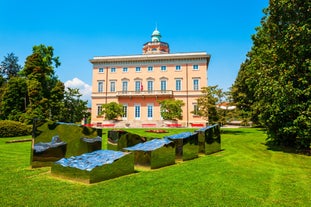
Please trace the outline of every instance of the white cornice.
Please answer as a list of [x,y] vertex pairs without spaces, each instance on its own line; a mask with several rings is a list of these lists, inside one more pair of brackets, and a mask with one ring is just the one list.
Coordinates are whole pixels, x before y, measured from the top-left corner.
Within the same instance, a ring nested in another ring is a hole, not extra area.
[[138,55],[118,56],[96,56],[92,59],[89,61],[92,63],[103,63],[114,62],[133,61],[141,61],[160,60],[172,60],[177,59],[175,60],[195,59],[199,58],[200,59],[206,59],[208,62],[210,58],[210,55],[205,52],[193,52],[189,53],[182,53],[162,54],[150,54]]

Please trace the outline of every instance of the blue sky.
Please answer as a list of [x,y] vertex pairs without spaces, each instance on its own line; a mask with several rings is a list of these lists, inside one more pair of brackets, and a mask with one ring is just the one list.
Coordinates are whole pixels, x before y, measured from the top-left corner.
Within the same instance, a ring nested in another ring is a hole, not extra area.
[[255,28],[260,25],[260,21],[264,14],[262,10],[268,6],[268,0],[212,0],[194,0],[190,1],[178,0],[165,0],[150,1],[138,0],[134,1],[120,0],[90,0],[86,1],[60,0],[47,1],[37,0],[0,0],[0,62],[8,53],[12,52],[19,57],[19,64],[23,65],[27,56],[31,54],[33,45],[45,44],[53,47],[55,56],[60,56],[61,66],[56,69],[56,73],[61,81],[65,82],[67,86],[79,88],[85,98],[89,100],[92,74],[92,66],[88,60],[95,56],[141,54],[142,45],[148,41],[156,25],[162,36],[162,41],[169,43],[171,52],[191,52],[204,51],[211,55],[211,59],[208,71],[208,85],[217,85],[226,91],[233,84],[240,67],[252,45],[251,35],[256,33]]

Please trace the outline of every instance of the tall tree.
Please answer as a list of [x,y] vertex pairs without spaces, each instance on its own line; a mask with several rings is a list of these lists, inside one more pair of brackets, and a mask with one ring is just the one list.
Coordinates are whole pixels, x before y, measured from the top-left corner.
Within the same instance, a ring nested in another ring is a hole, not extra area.
[[[31,121],[34,117],[43,118],[52,118],[52,116],[56,116],[57,110],[55,110],[56,102],[60,101],[63,96],[64,92],[64,87],[62,87],[60,82],[55,75],[54,69],[60,65],[59,58],[54,56],[54,49],[50,46],[40,45],[33,47],[33,54],[27,57],[24,68],[20,73],[27,78],[27,82],[29,101],[29,105],[25,116],[25,120]],[[58,94],[56,98],[55,93],[56,90]],[[54,114],[52,115],[52,110]]]
[[[57,120],[65,122],[73,122],[71,123],[79,122],[84,118],[88,117],[90,115],[87,111],[87,101],[84,101],[79,98],[83,95],[79,93],[79,89],[71,88],[67,88],[65,91],[64,98],[62,104],[62,106],[61,113],[58,115]],[[55,93],[58,94],[62,94],[60,93]]]
[[2,97],[5,89],[6,83],[5,77],[4,79],[2,75],[0,75],[0,120],[4,118],[2,116],[3,112],[1,111],[2,101]]
[[3,119],[7,119],[16,121],[20,121],[20,118],[23,113],[25,113],[27,102],[27,89],[26,82],[25,78],[19,77],[11,77],[5,87],[4,90],[2,97],[1,106],[0,111],[1,109],[1,118]]
[[11,79],[9,78],[13,77],[17,76],[19,71],[20,71],[21,67],[18,63],[18,58],[14,53],[10,53],[5,56],[3,61],[1,62],[0,67],[0,74],[7,79]]
[[222,115],[221,110],[223,109],[218,108],[217,105],[224,101],[225,94],[224,93],[217,85],[215,86],[202,87],[202,97],[198,98],[197,100],[199,111],[198,109],[198,114],[206,119],[210,124],[222,122],[224,117]]
[[[251,50],[248,54],[248,58],[241,68],[233,88],[234,88],[235,99],[238,100],[240,106],[247,105],[256,115],[261,124],[266,127],[269,139],[276,144],[296,147],[299,148],[309,148],[311,139],[311,49],[310,36],[311,26],[310,22],[311,16],[311,2],[302,0],[270,0],[270,5],[265,11],[266,16],[262,20],[261,27],[257,28],[257,34],[253,36],[253,46]],[[243,95],[248,97],[243,101]]]
[[64,83],[58,80],[54,80],[56,81],[54,85],[55,85],[51,90],[49,102],[50,102],[50,119],[54,120],[58,120],[62,119],[59,117],[64,117],[63,113],[62,115],[62,110],[66,107],[64,103],[65,101],[66,93]]

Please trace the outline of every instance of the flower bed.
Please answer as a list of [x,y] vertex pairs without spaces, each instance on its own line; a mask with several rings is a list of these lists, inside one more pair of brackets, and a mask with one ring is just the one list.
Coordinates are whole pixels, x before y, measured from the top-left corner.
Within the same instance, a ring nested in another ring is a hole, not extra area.
[[154,129],[156,130],[147,130],[144,132],[158,133],[168,133],[168,131],[159,129]]

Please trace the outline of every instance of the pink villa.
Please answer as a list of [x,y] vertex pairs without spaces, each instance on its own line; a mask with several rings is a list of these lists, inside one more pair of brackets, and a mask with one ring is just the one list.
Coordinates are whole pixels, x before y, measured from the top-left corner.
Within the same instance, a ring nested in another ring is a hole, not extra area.
[[[207,86],[207,72],[210,59],[210,55],[205,52],[170,53],[169,44],[161,41],[161,34],[156,28],[151,37],[151,40],[143,45],[142,55],[110,56],[96,56],[89,61],[93,64],[92,93],[92,124],[103,124],[108,123],[100,113],[102,108],[102,104],[112,102],[116,102],[123,105],[124,115],[119,119],[122,120],[114,123],[115,127],[142,127],[147,126],[151,127],[176,126],[188,127],[193,126],[205,126],[206,120],[194,113],[198,110],[197,103],[197,98],[202,96],[201,88]],[[159,100],[171,99],[182,100],[185,104],[182,109],[183,113],[183,119],[174,122],[165,120],[161,117]]]

